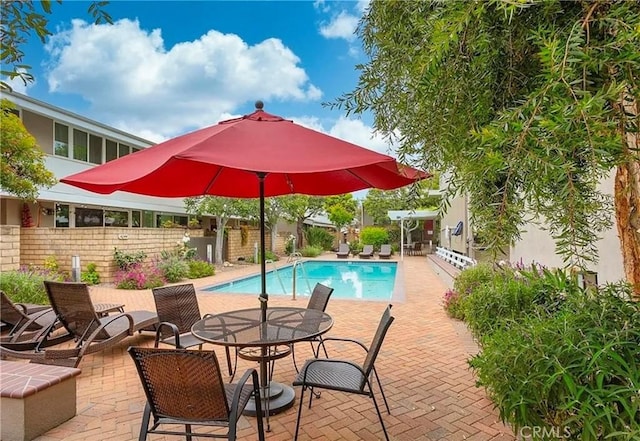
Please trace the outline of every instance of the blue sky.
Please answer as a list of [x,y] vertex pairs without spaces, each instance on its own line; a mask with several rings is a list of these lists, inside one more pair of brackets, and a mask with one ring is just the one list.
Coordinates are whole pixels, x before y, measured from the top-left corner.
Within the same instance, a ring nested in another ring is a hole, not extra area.
[[322,104],[354,89],[358,79],[355,64],[367,62],[354,30],[369,1],[329,2],[325,1],[113,1],[106,7],[115,22],[111,25],[93,25],[87,10],[89,2],[64,0],[62,4],[54,4],[50,24],[53,34],[44,46],[36,39],[26,47],[25,63],[32,66],[37,81],[26,88],[20,83],[12,82],[16,91],[156,142],[253,111],[256,98],[264,101],[266,111],[284,116],[297,122],[383,153],[392,154],[382,138],[372,133],[370,116],[347,118],[343,111],[326,109]]

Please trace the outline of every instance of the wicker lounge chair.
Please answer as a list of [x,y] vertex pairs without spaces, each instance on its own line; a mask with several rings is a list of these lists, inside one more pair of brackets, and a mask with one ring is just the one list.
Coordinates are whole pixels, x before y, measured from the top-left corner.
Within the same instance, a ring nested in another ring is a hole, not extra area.
[[359,253],[359,257],[362,259],[367,259],[372,258],[374,254],[373,245],[364,245],[363,250],[363,251]]
[[[195,337],[190,331],[193,324],[202,319],[195,290],[193,283],[161,287],[152,289],[154,299],[159,320],[156,333],[155,348],[160,342],[184,349],[196,346],[202,348],[203,341]],[[229,348],[225,347],[229,375],[233,375],[233,371]]]
[[[317,283],[314,288],[307,304],[307,309],[325,311],[330,297],[334,290],[334,288],[328,287],[322,284]],[[322,345],[326,357],[328,357],[327,352],[322,343],[323,339],[321,335],[304,341],[309,341],[315,358],[317,358],[319,353],[320,348]],[[299,370],[296,363],[295,356],[294,343],[291,346],[294,366],[297,373]],[[317,349],[314,345],[315,341],[318,343]]]
[[337,258],[348,258],[350,251],[349,245],[346,243],[339,243],[339,248],[336,254]]
[[388,259],[390,258],[392,253],[391,246],[390,244],[382,244],[381,247],[378,257],[381,259]]
[[42,306],[42,308],[33,312],[29,313],[26,305],[19,303],[15,303],[11,301],[4,291],[0,290],[0,319],[2,323],[10,327],[9,335],[13,335],[22,328],[27,331],[36,331],[48,326],[55,320],[55,315],[52,311],[50,306]]
[[356,343],[366,351],[366,358],[362,364],[342,359],[323,359],[317,358],[307,360],[293,382],[293,386],[302,386],[297,417],[294,440],[297,440],[300,423],[304,393],[307,389],[311,389],[309,401],[309,407],[311,406],[313,397],[316,389],[323,389],[365,395],[372,399],[382,427],[386,441],[389,439],[372,387],[372,376],[375,376],[388,413],[390,410],[379,378],[375,370],[374,364],[386,334],[394,318],[391,314],[391,305],[389,305],[383,314],[372,342],[369,348],[356,340],[331,337],[325,338],[323,342],[335,341]]
[[[139,440],[144,441],[150,433],[184,435],[188,441],[193,436],[226,438],[234,441],[237,436],[237,422],[250,399],[255,396],[258,439],[264,441],[264,431],[258,377],[256,369],[248,369],[237,384],[227,384],[223,382],[218,361],[213,351],[190,351],[182,349],[174,349],[130,347],[129,352],[135,363],[147,400],[143,414]],[[197,433],[192,430],[192,426],[215,426],[227,429],[227,434]],[[184,425],[185,431],[171,430],[171,425]],[[247,384],[250,377],[251,383]]]
[[[147,330],[154,330],[158,322],[157,314],[150,311],[133,311],[102,317],[95,309],[90,297],[87,285],[83,283],[60,282],[44,281],[45,286],[52,308],[56,315],[55,325],[60,325],[61,329],[53,332],[53,326],[46,332],[42,332],[42,338],[38,340],[34,339],[24,342],[2,342],[0,355],[4,357],[23,358],[38,363],[77,367],[83,356],[106,349],[138,331]],[[76,345],[71,347],[57,345],[61,339],[75,339]]]

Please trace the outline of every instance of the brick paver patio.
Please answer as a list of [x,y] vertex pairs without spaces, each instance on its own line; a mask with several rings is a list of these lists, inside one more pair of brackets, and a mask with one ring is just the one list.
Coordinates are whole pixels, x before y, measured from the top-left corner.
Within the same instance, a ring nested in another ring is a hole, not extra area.
[[[429,266],[425,257],[406,256],[403,265],[405,288],[404,298],[392,301],[396,320],[391,327],[376,364],[391,408],[391,415],[383,415],[391,440],[514,440],[512,431],[500,423],[496,412],[482,389],[475,387],[475,380],[465,361],[477,348],[464,325],[447,317],[440,304],[446,287]],[[144,396],[133,363],[125,351],[129,345],[153,345],[152,335],[136,335],[111,350],[85,357],[79,366],[82,370],[77,386],[77,416],[42,436],[37,440],[137,440],[144,403]],[[310,409],[304,408],[299,440],[373,440],[384,438],[371,400],[365,397],[325,391]],[[334,326],[328,335],[353,337],[369,343],[386,303],[348,300],[330,299],[327,311],[334,319]],[[94,287],[91,294],[95,302],[123,302],[126,310],[155,309],[150,291],[136,292]],[[198,293],[202,313],[259,306],[255,295],[242,295]],[[293,438],[298,403],[284,413],[271,417],[271,432],[266,434],[270,441],[289,440]],[[259,271],[257,266],[238,266],[221,272],[211,278],[198,280],[195,284],[200,287]],[[277,361],[274,380],[290,384],[295,373],[291,358]],[[241,417],[239,440],[255,440],[255,418]],[[269,305],[278,306],[294,305],[306,306],[306,299],[293,300],[289,297],[271,296]],[[296,347],[297,360],[301,360],[310,355],[309,344],[303,343]],[[346,347],[334,347],[330,354],[354,358],[358,352],[346,352]],[[175,437],[152,435],[149,440],[180,439]],[[253,366],[240,360],[239,371]]]

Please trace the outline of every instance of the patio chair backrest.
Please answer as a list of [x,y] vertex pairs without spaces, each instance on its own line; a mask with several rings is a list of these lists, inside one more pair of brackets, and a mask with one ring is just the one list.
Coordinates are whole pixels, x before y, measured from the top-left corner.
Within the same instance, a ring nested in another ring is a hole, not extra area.
[[130,347],[128,351],[135,363],[149,406],[154,417],[174,418],[180,420],[229,422],[230,412],[219,364],[214,351],[190,351],[183,349]]
[[379,352],[387,332],[391,324],[394,320],[394,318],[391,314],[391,309],[392,305],[388,305],[381,318],[377,329],[363,364],[363,369],[366,377],[368,377],[372,370],[377,356]]
[[382,244],[381,246],[380,253],[383,254],[390,254],[391,252],[391,245],[389,244]]
[[14,327],[20,324],[20,323],[28,321],[29,317],[19,308],[10,300],[4,291],[0,290],[0,318],[2,322]]
[[348,244],[346,243],[340,243],[339,246],[339,250],[337,250],[341,253],[346,253],[350,252],[350,249]]
[[365,245],[364,244],[362,253],[365,254],[373,254],[373,245]]
[[307,309],[312,309],[316,310],[325,311],[330,297],[334,290],[334,288],[329,287],[320,283],[317,283],[314,288],[310,297],[309,301],[307,305]]
[[[180,334],[189,333],[193,324],[201,319],[201,315],[195,289],[193,284],[181,284],[183,285],[165,286],[152,289],[153,296],[155,303],[158,316],[160,322],[169,322],[173,324],[177,327]],[[173,336],[172,330],[167,327],[161,327],[160,332],[163,339],[169,338]]]
[[[56,314],[57,318],[67,331],[75,336],[76,339],[83,340],[87,337],[100,326],[100,318],[96,312],[88,290],[88,286],[84,283],[44,281],[45,288],[51,305]],[[100,340],[109,338],[110,336],[104,329],[96,338]]]

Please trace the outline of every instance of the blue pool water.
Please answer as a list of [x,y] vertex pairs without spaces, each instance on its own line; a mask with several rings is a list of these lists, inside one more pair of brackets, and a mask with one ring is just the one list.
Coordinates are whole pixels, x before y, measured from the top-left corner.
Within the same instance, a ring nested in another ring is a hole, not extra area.
[[[317,282],[334,288],[333,298],[373,300],[388,300],[392,298],[396,284],[397,262],[383,262],[333,261],[301,261],[296,264],[296,296],[308,296]],[[277,268],[277,274],[272,270],[267,272],[266,287],[268,295],[291,295],[293,291],[293,264]],[[213,286],[203,289],[207,291],[233,293],[259,294],[261,290],[261,280],[260,275],[255,275]]]

